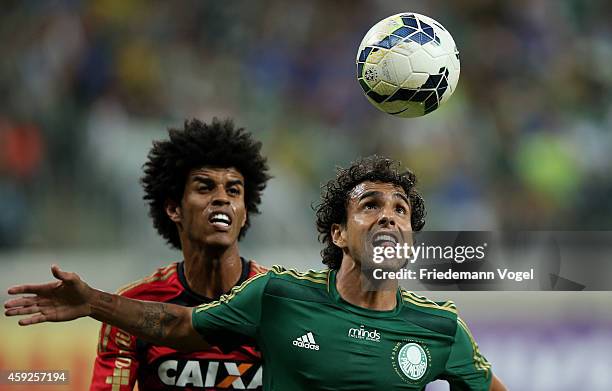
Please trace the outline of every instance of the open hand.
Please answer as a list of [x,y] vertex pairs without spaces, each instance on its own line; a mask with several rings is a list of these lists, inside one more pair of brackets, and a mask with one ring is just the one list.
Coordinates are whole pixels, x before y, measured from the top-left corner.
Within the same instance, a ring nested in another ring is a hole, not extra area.
[[61,271],[58,265],[53,265],[51,269],[53,276],[59,281],[35,285],[30,284],[16,286],[9,288],[8,293],[12,295],[27,294],[33,294],[33,296],[24,296],[9,300],[4,303],[6,316],[27,315],[33,315],[26,318],[20,319],[18,323],[22,326],[45,322],[58,322],[67,321],[90,315],[91,314],[90,301],[93,295],[94,291],[74,273]]

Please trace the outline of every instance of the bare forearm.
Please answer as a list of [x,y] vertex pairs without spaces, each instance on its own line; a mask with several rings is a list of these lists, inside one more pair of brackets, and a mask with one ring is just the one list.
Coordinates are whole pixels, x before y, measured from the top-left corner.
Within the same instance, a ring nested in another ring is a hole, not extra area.
[[500,380],[500,379],[493,375],[493,377],[492,382],[490,387],[490,391],[507,391],[507,389]]
[[191,308],[165,303],[142,301],[132,299],[95,290],[91,302],[91,317],[122,329],[140,338],[157,344],[169,346],[182,350],[204,349],[206,345],[202,338],[196,333],[191,324]]

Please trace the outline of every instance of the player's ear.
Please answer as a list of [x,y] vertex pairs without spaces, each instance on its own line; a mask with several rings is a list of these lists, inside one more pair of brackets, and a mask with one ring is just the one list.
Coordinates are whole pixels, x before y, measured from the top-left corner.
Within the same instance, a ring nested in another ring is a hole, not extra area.
[[170,219],[171,220],[176,223],[180,222],[182,218],[182,213],[180,205],[176,202],[172,200],[168,199],[165,203],[165,209],[166,213]]
[[331,229],[331,234],[333,243],[340,248],[344,248],[347,246],[346,231],[344,225],[335,223],[336,224],[332,224]]

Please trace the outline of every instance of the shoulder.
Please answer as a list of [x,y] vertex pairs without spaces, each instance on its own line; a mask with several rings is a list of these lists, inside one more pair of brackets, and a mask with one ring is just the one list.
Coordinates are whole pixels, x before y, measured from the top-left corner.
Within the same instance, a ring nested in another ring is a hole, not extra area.
[[312,269],[305,272],[301,272],[294,269],[288,269],[283,266],[278,265],[274,265],[268,273],[271,279],[278,279],[292,283],[311,286],[317,288],[326,288],[329,276],[329,270],[327,269],[317,271]]
[[265,294],[277,297],[295,300],[315,302],[326,302],[329,300],[327,291],[329,275],[329,270],[320,270],[322,271],[311,270],[304,272],[300,272],[294,269],[288,269],[282,266],[274,265],[267,274],[269,280],[265,289]]
[[458,322],[457,309],[453,301],[438,302],[430,300],[423,296],[418,295],[413,292],[401,289],[401,294],[403,303],[405,310],[401,313],[407,320],[430,330],[449,336],[454,336],[456,331]]
[[249,261],[249,278],[259,274],[267,273],[269,269],[266,267],[257,263],[256,261],[252,260]]
[[404,304],[418,308],[423,311],[434,314],[450,317],[455,320],[457,316],[457,309],[453,301],[447,300],[449,301],[439,302],[433,301],[425,297],[404,289],[400,289]]
[[172,264],[158,268],[155,272],[148,276],[128,284],[118,289],[116,293],[120,295],[132,298],[138,298],[142,299],[155,300],[159,301],[160,297],[155,297],[161,293],[173,293],[172,286],[179,281],[177,280],[178,262],[171,263]]

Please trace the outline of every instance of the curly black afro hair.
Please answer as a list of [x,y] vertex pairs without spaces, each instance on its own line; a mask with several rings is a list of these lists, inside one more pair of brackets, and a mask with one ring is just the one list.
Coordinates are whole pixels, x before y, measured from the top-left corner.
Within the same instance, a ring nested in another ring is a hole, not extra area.
[[210,124],[194,119],[185,121],[183,129],[168,129],[169,139],[153,142],[153,146],[148,155],[148,161],[143,165],[144,175],[140,180],[145,192],[144,199],[149,205],[149,213],[158,232],[172,246],[180,250],[181,244],[176,226],[166,214],[165,205],[168,199],[180,203],[182,199],[185,185],[190,171],[201,167],[234,168],[244,176],[245,204],[247,212],[247,220],[238,237],[243,237],[250,224],[250,215],[259,213],[258,206],[261,201],[261,195],[270,177],[267,173],[268,169],[266,159],[260,153],[261,143],[253,139],[250,133],[241,128],[236,128],[231,120],[219,120],[215,118]]
[[375,155],[355,161],[347,169],[339,168],[335,179],[330,180],[322,189],[321,201],[316,208],[316,223],[319,234],[319,241],[325,246],[321,252],[322,262],[332,269],[339,269],[342,259],[342,250],[333,243],[331,233],[332,224],[345,224],[347,219],[347,204],[350,192],[359,184],[366,181],[389,183],[402,187],[409,199],[411,211],[411,223],[413,231],[418,231],[422,229],[425,223],[425,207],[423,199],[416,189],[416,175],[409,170],[401,171],[400,163],[384,157]]

